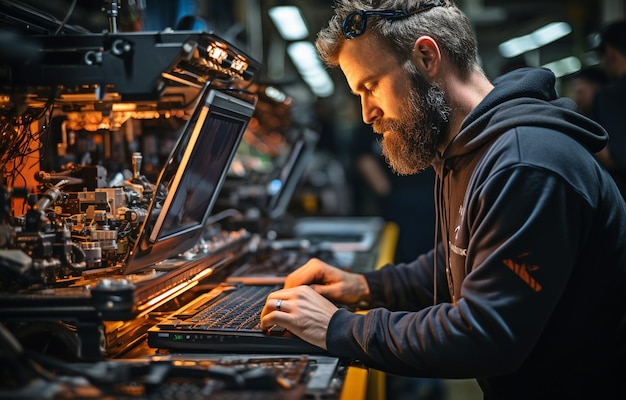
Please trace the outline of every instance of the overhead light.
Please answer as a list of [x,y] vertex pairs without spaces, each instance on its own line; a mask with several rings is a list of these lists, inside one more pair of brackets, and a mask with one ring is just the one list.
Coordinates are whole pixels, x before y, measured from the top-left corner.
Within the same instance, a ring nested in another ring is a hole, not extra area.
[[322,64],[314,45],[310,42],[306,41],[299,41],[288,44],[287,51],[293,63],[303,79],[315,94],[320,97],[326,97],[331,95],[334,91],[334,84],[329,74]]
[[498,23],[506,21],[508,17],[507,12],[504,7],[488,6],[484,6],[484,0],[463,0],[463,8],[472,23],[482,25]]
[[284,92],[273,86],[267,86],[264,91],[267,96],[271,99],[279,103],[282,103],[288,100],[287,96]]
[[542,66],[549,69],[554,73],[557,78],[574,73],[580,70],[582,66],[580,61],[577,57],[571,56],[555,61],[546,64]]
[[529,51],[531,51],[546,45],[559,39],[569,34],[572,30],[570,25],[564,22],[554,22],[536,30],[532,33],[511,39],[502,43],[498,46],[500,53],[503,57],[510,58],[515,57]]
[[278,6],[270,9],[269,14],[273,22],[282,38],[287,41],[307,39],[309,33],[299,8],[295,6]]
[[539,47],[546,45],[559,39],[567,35],[572,31],[571,27],[568,23],[562,22],[555,22],[547,25],[543,27],[538,29],[531,34],[533,40],[537,45]]

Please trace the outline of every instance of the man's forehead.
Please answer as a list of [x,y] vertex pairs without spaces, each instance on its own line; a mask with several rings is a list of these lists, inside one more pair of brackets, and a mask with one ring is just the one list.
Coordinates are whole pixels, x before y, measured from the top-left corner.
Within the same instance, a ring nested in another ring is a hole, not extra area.
[[358,38],[346,41],[342,45],[338,55],[338,62],[341,69],[349,82],[364,79],[368,76],[373,76],[378,74],[387,69],[390,65],[397,64],[397,62],[388,49],[370,36],[365,35]]

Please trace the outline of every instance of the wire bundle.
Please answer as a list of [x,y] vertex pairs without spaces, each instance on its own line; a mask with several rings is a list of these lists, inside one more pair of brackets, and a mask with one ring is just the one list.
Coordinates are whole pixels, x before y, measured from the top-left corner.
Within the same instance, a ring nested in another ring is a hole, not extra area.
[[[48,129],[54,101],[50,100],[46,104],[41,110],[28,110],[20,115],[0,115],[0,171],[4,179],[14,183],[18,176],[24,178],[21,172],[25,165],[26,158],[39,151],[40,146],[39,142],[42,135]],[[34,122],[41,122],[38,130],[34,132],[30,129]]]

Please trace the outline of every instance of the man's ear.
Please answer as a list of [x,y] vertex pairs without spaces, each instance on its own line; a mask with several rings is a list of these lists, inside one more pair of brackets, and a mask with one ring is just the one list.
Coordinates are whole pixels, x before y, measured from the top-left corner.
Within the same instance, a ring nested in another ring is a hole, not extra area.
[[420,36],[415,42],[412,55],[413,62],[422,74],[431,80],[438,74],[440,69],[442,56],[438,46],[434,39],[429,36]]

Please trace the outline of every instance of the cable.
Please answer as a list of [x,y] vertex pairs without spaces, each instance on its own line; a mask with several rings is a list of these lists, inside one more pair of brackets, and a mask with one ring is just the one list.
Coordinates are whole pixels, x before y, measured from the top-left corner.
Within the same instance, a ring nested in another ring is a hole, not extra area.
[[55,32],[54,35],[56,35],[61,31],[68,21],[71,15],[72,14],[77,2],[77,0],[73,0],[65,16],[65,17]]
[[244,215],[238,210],[234,209],[227,209],[211,216],[206,220],[205,225],[205,226],[209,226],[214,223],[228,217],[240,217]]
[[[19,115],[0,115],[0,172],[4,178],[11,178],[11,182],[14,184],[17,177],[21,177],[26,183],[25,177],[21,174],[21,170],[24,166],[25,159],[38,151],[40,146],[33,148],[32,144],[38,141],[41,136],[49,129],[50,121],[55,99],[56,88],[53,88],[43,108],[39,111],[28,109]],[[31,125],[35,122],[43,119],[40,129],[35,132],[31,132]]]

